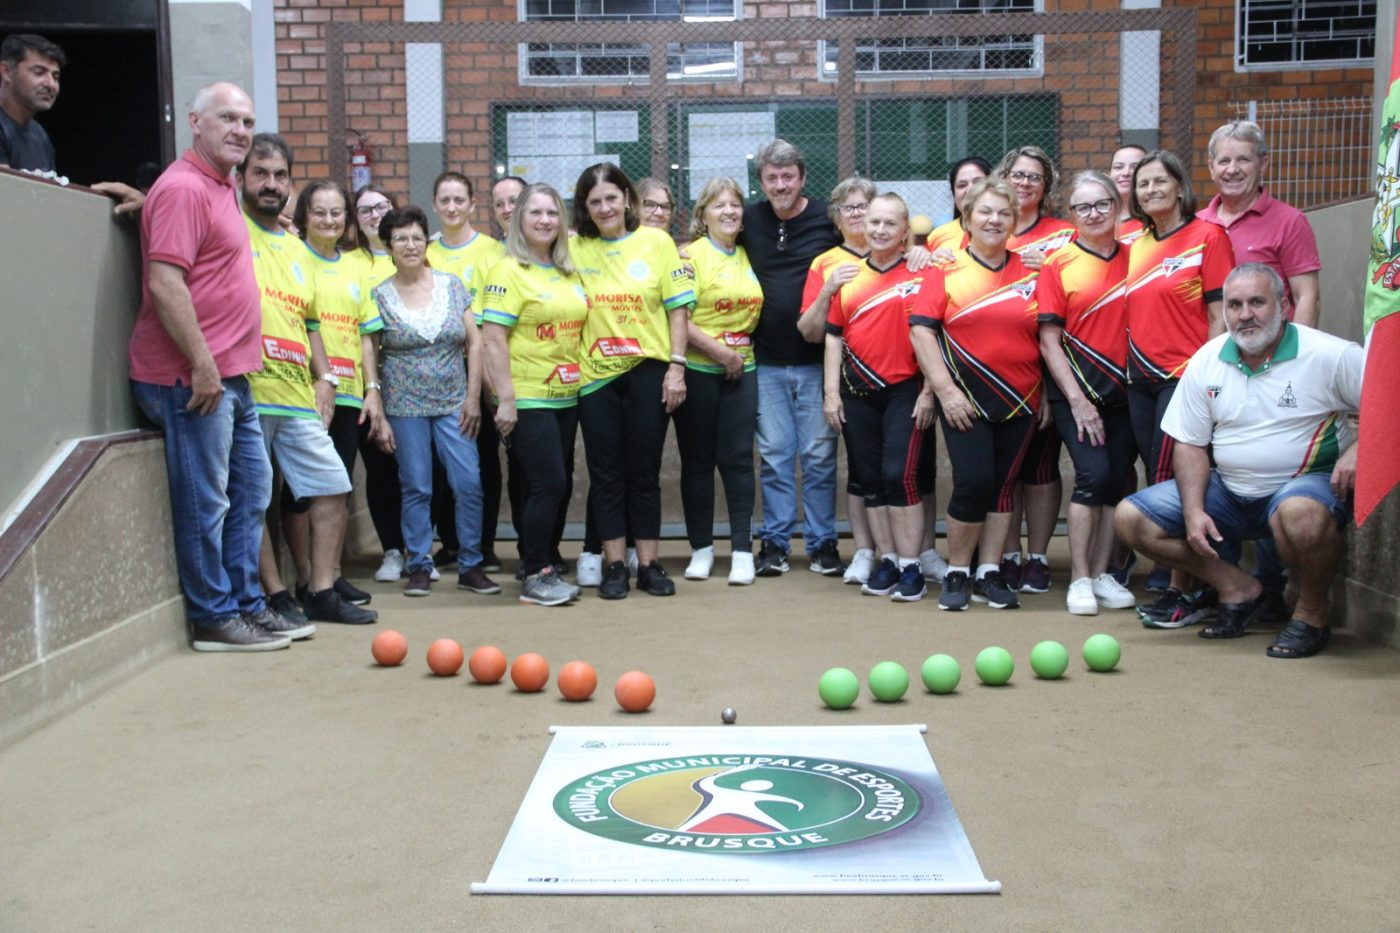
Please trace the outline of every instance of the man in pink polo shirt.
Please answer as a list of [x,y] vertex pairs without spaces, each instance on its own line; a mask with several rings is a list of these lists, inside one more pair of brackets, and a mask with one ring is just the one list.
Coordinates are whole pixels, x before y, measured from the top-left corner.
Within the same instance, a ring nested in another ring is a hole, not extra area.
[[270,500],[271,472],[246,374],[261,368],[261,306],[247,230],[230,173],[249,151],[254,130],[254,110],[248,94],[231,83],[214,83],[197,92],[188,117],[193,136],[191,148],[162,174],[148,194],[141,217],[143,295],[129,350],[131,380],[137,404],[164,432],[177,563],[195,651],[259,651],[288,647],[285,621],[266,607],[257,577],[263,513]]
[[1269,163],[1268,148],[1261,129],[1253,122],[1237,121],[1219,127],[1211,136],[1208,147],[1211,177],[1219,192],[1198,216],[1224,228],[1230,237],[1238,263],[1263,262],[1273,267],[1285,281],[1295,323],[1315,328],[1319,313],[1319,256],[1313,231],[1301,211],[1272,197],[1261,182]]

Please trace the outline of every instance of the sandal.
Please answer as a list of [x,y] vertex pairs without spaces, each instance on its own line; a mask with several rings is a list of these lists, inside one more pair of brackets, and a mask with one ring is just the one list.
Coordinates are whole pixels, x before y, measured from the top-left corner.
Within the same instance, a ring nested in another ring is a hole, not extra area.
[[1222,639],[1237,638],[1244,635],[1248,626],[1259,612],[1261,608],[1261,597],[1248,602],[1240,603],[1223,603],[1218,604],[1216,621],[1202,628],[1198,633],[1199,637],[1210,639]]
[[1324,648],[1330,639],[1330,627],[1314,627],[1296,618],[1290,620],[1267,650],[1267,656],[1274,658],[1292,659],[1312,656]]

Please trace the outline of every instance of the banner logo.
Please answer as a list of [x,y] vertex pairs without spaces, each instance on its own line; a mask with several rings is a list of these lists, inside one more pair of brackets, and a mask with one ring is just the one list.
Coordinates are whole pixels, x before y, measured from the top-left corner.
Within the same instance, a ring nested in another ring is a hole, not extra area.
[[587,775],[560,788],[554,796],[553,809],[562,821],[580,830],[615,841],[661,849],[727,854],[769,854],[841,845],[880,836],[911,821],[923,807],[918,792],[897,776],[863,764],[829,759],[735,754],[642,761]]
[[301,366],[307,365],[307,357],[304,345],[298,342],[276,337],[263,335],[263,348],[264,354],[268,360],[286,362]]

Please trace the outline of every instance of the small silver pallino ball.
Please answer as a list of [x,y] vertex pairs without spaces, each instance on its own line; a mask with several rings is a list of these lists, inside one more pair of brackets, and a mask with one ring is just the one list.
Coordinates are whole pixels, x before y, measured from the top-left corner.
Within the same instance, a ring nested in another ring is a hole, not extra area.
[[724,724],[732,724],[736,722],[737,714],[735,710],[727,707],[721,711],[721,719]]

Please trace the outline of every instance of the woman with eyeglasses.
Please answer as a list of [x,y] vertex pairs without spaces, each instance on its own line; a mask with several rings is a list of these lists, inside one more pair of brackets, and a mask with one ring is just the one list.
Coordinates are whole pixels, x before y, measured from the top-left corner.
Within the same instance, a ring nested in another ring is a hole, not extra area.
[[674,595],[675,585],[657,559],[661,518],[660,474],[662,453],[670,416],[686,399],[687,319],[695,301],[692,275],[680,258],[673,241],[663,231],[641,225],[637,215],[638,197],[627,175],[615,164],[604,162],[586,168],[577,181],[573,203],[573,225],[578,234],[570,243],[570,253],[588,291],[591,305],[580,347],[580,421],[585,441],[590,480],[589,508],[601,539],[604,568],[598,594],[605,599],[625,599],[630,589],[624,542],[629,529],[635,537],[638,559],[637,584],[654,597]]
[[1076,476],[1068,512],[1071,578],[1065,605],[1072,615],[1096,615],[1100,606],[1117,609],[1134,607],[1135,597],[1107,572],[1113,541],[1113,510],[1123,496],[1135,449],[1124,384],[1127,347],[1125,291],[1129,250],[1115,239],[1120,198],[1113,180],[1098,171],[1085,171],[1075,177],[1068,202],[1077,229],[1074,241],[1048,258],[1040,271],[1036,291],[1041,352],[1050,375],[1045,391],[1056,426],[1074,464]]
[[[949,563],[938,608],[960,612],[973,597],[998,609],[1014,608],[1020,604],[1014,590],[1003,579],[995,557],[1010,525],[1014,484],[1034,431],[1041,395],[1042,372],[1034,298],[1036,276],[1007,245],[1015,223],[1016,192],[1006,181],[994,175],[976,183],[968,190],[962,219],[970,241],[951,263],[931,270],[923,280],[911,323],[911,337],[924,377],[938,399],[946,449],[953,468],[953,490],[947,509]],[[973,580],[972,556],[980,547],[982,558]]]
[[640,221],[642,225],[662,230],[670,234],[672,222],[674,217],[675,203],[670,187],[664,182],[651,176],[638,181],[635,185],[640,201]]
[[[1018,480],[1017,501],[1007,539],[1002,547],[1001,571],[1009,586],[1027,593],[1045,593],[1050,587],[1047,551],[1059,514],[1062,491],[1059,469],[1061,444],[1045,408]],[[1050,157],[1038,146],[1022,146],[1005,153],[996,173],[1010,183],[1017,196],[1017,225],[1007,248],[1020,255],[1027,268],[1037,271],[1048,256],[1065,245],[1074,234],[1074,225],[1054,216],[1057,194],[1057,174]],[[1026,554],[1022,553],[1020,531],[1023,512],[1027,529]]]
[[730,585],[750,585],[756,580],[751,530],[755,494],[753,454],[757,412],[757,376],[751,337],[763,305],[763,293],[743,247],[736,243],[743,223],[744,194],[735,180],[723,176],[707,182],[694,204],[687,252],[694,274],[696,303],[688,325],[686,361],[687,400],[674,414],[681,465],[681,493],[692,557],[683,575],[690,580],[708,579],[714,563],[714,476],[717,468],[724,486],[731,538]]
[[[1131,207],[1133,214],[1147,230],[1130,248],[1127,293],[1127,397],[1139,455],[1144,458],[1148,484],[1173,479],[1173,439],[1161,430],[1162,418],[1189,359],[1202,344],[1225,330],[1222,313],[1224,280],[1235,264],[1234,252],[1227,233],[1221,227],[1196,217],[1197,200],[1189,178],[1180,160],[1170,151],[1158,150],[1147,154],[1135,169]],[[1144,610],[1144,620],[1170,615],[1186,579],[1171,574],[1179,585],[1171,586],[1167,568],[1158,567],[1149,575],[1147,590],[1165,593],[1160,605]]]
[[381,433],[384,448],[396,452],[402,495],[402,529],[407,548],[408,583],[403,593],[408,596],[428,596],[431,590],[432,528],[430,513],[434,448],[443,462],[455,499],[455,520],[460,545],[458,587],[482,594],[500,593],[500,587],[484,573],[479,549],[482,503],[476,435],[480,424],[481,367],[479,342],[469,294],[458,277],[431,269],[426,263],[428,222],[422,210],[412,206],[390,211],[379,224],[379,238],[386,243],[396,272],[372,291],[384,327],[379,333],[382,397],[389,428]]

